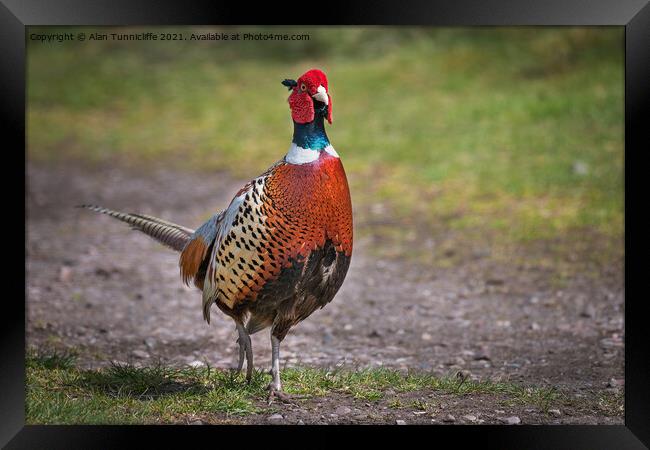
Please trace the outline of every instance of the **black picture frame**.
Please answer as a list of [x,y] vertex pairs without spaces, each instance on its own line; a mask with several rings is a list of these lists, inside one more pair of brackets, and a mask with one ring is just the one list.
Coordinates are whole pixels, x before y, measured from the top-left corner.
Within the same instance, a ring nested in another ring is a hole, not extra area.
[[[645,298],[639,294],[644,267],[639,264],[647,247],[647,222],[642,213],[642,196],[634,193],[634,186],[642,180],[644,167],[640,162],[641,155],[650,148],[650,128],[648,121],[650,74],[650,6],[646,0],[590,1],[549,0],[418,1],[396,4],[377,2],[370,4],[306,4],[290,15],[298,6],[293,3],[250,4],[231,2],[116,1],[60,0],[46,2],[13,0],[0,0],[0,56],[1,123],[5,128],[4,138],[5,186],[25,185],[25,160],[26,62],[25,27],[33,25],[179,25],[202,24],[267,24],[274,13],[285,23],[372,25],[491,26],[518,25],[612,25],[625,27],[625,311],[625,426],[578,426],[564,425],[542,426],[382,427],[372,427],[372,435],[380,438],[387,432],[397,433],[418,432],[437,440],[443,436],[454,440],[456,446],[474,441],[487,448],[576,448],[605,449],[643,448],[650,444],[650,360],[648,332],[642,309]],[[10,253],[6,253],[4,320],[0,366],[0,443],[7,448],[93,448],[122,447],[142,438],[181,436],[179,441],[188,444],[186,433],[199,434],[211,440],[233,431],[233,427],[215,427],[136,426],[25,426],[25,305],[17,300],[21,292],[26,296],[25,288],[19,285],[26,276]],[[19,200],[14,188],[5,192],[5,224],[4,242],[18,240],[12,236],[20,234],[19,206],[25,207],[25,197]],[[314,432],[313,427],[292,427],[290,431],[293,442]],[[270,444],[283,427],[265,427],[264,436]],[[6,288],[15,288],[16,295],[10,295]],[[338,433],[328,431],[334,442]],[[333,427],[339,431],[357,427]]]

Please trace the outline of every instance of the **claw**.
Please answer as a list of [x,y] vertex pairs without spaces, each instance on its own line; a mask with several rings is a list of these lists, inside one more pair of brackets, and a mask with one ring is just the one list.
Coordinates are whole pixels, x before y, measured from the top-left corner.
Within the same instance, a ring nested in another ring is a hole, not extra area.
[[309,396],[303,395],[298,395],[288,394],[284,391],[275,389],[269,385],[269,389],[268,404],[270,406],[275,398],[279,400],[284,403],[289,404],[295,405],[297,400],[302,399],[309,398]]
[[294,399],[300,397],[295,397],[288,394],[277,388],[271,382],[267,388],[269,390],[268,403],[269,407],[272,404],[274,399],[276,398],[284,403],[295,404]]

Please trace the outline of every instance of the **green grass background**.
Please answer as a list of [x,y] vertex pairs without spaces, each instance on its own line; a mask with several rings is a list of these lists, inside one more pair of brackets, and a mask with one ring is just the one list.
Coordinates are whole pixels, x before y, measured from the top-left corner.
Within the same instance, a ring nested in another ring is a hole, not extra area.
[[[310,34],[310,41],[267,42],[125,41],[46,43],[28,41],[28,158],[44,162],[77,159],[99,164],[123,164],[147,167],[159,164],[211,173],[226,170],[239,177],[253,177],[283,156],[289,146],[292,130],[283,78],[295,78],[311,67],[321,67],[329,77],[335,123],[327,131],[345,164],[357,212],[357,232],[372,232],[372,211],[378,208],[397,225],[386,233],[400,234],[414,223],[443,224],[446,229],[477,230],[517,241],[555,237],[587,229],[619,243],[623,230],[623,46],[622,27],[562,28],[458,28],[344,27],[194,28],[123,28],[119,31],[269,31]],[[109,32],[116,29],[66,28],[57,31]],[[30,28],[28,32],[52,32],[53,28]]]

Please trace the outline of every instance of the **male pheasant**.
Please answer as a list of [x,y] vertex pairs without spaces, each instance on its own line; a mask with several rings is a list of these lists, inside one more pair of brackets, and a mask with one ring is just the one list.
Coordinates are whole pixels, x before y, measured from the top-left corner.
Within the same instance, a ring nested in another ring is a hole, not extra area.
[[331,301],[341,286],[349,267],[353,246],[353,226],[350,194],[344,168],[325,131],[324,118],[332,124],[332,105],[326,74],[313,68],[296,80],[285,80],[281,83],[291,90],[288,100],[294,125],[293,139],[287,154],[264,173],[250,181],[237,192],[228,207],[213,216],[195,231],[151,216],[123,213],[88,204],[83,207],[107,214],[126,223],[173,249],[181,252],[179,261],[181,277],[186,284],[192,283],[203,292],[203,317],[209,323],[212,304],[234,320],[238,332],[239,362],[237,370],[241,371],[245,356],[247,364],[246,378],[250,381],[253,369],[253,356],[250,335],[270,326],[272,350],[272,381],[269,386],[271,400],[275,394],[282,398],[279,362],[279,345],[292,327]]

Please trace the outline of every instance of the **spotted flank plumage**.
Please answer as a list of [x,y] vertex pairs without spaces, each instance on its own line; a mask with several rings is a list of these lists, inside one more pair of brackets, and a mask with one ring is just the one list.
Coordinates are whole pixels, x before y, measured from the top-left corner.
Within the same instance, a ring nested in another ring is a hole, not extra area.
[[238,369],[242,367],[245,355],[247,363],[247,379],[251,378],[253,362],[250,335],[270,326],[272,341],[272,392],[280,390],[279,365],[279,345],[291,328],[331,301],[341,286],[348,270],[353,248],[352,208],[347,180],[341,161],[325,133],[324,120],[332,123],[332,105],[325,73],[313,68],[297,80],[286,80],[282,83],[292,91],[288,100],[294,123],[294,133],[291,145],[286,155],[264,173],[248,182],[235,194],[227,207],[212,216],[202,225],[194,230],[151,216],[124,213],[97,206],[82,206],[118,219],[180,253],[179,264],[181,281],[192,284],[202,291],[203,318],[209,323],[213,304],[235,321],[240,348]]
[[210,308],[214,302],[218,300],[231,309],[240,297],[255,294],[255,267],[260,268],[260,256],[258,252],[266,231],[264,227],[265,218],[259,210],[261,197],[263,193],[259,182],[265,178],[261,177],[247,185],[238,193],[224,212],[210,257],[206,280],[203,290],[203,313],[206,321],[210,322]]

